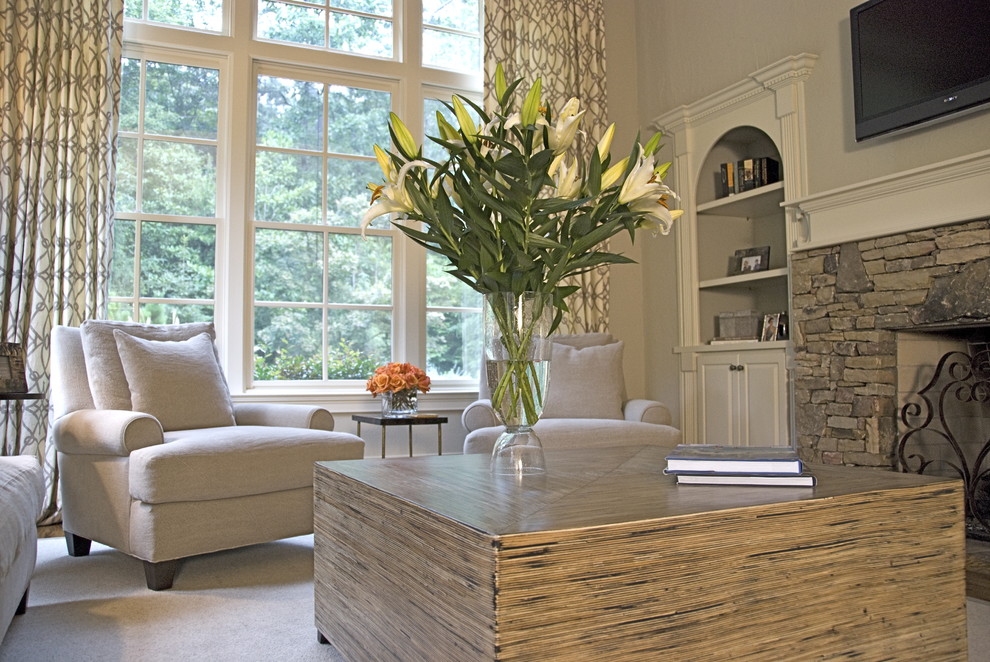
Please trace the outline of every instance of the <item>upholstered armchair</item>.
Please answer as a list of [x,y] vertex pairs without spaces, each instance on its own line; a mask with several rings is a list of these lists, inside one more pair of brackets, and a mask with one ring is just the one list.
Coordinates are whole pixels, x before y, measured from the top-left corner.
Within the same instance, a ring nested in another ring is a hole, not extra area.
[[[615,340],[608,332],[554,336],[547,396],[543,414],[533,428],[545,448],[569,448],[629,445],[675,445],[681,441],[681,431],[671,425],[672,419],[670,411],[664,404],[652,400],[627,398],[622,367],[623,342]],[[491,405],[490,394],[486,380],[482,378],[479,391],[480,399],[468,406],[462,414],[462,424],[468,432],[464,444],[464,453],[490,453],[498,436],[504,429]]]
[[179,558],[311,533],[313,529],[313,466],[316,461],[363,458],[364,442],[354,435],[333,431],[334,417],[324,408],[304,405],[232,404],[215,350],[213,324],[151,325],[88,321],[79,328],[57,327],[52,335],[52,397],[55,419],[52,438],[58,454],[63,524],[69,555],[86,556],[94,540],[144,561],[147,586],[155,591],[171,587]]

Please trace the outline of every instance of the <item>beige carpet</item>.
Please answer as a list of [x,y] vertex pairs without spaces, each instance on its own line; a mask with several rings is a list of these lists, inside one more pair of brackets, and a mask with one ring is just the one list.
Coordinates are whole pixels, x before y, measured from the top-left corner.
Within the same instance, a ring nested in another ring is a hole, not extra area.
[[27,613],[15,618],[0,647],[0,662],[55,661],[135,661],[144,662],[188,660],[227,661],[304,661],[343,662],[332,646],[318,644],[313,611],[313,562],[312,535],[187,559],[179,567],[172,590],[153,592],[145,587],[142,563],[94,542],[90,557],[74,558],[67,556],[63,538],[40,539],[39,556],[31,587]]

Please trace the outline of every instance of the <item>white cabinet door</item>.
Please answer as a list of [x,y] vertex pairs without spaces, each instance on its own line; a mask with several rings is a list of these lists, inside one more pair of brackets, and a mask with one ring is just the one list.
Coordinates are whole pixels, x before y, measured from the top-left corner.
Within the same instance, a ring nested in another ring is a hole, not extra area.
[[738,365],[742,368],[736,372],[739,383],[739,444],[750,446],[773,446],[790,444],[787,432],[787,397],[785,352],[772,350],[748,352],[740,356]]
[[736,355],[729,353],[714,353],[712,354],[699,354],[697,358],[697,368],[698,436],[697,443],[737,445],[737,428],[738,406],[736,393],[738,389],[735,369],[737,359]]
[[786,361],[784,349],[701,353],[697,354],[697,390],[699,443],[708,443],[753,446],[788,445],[786,397]]

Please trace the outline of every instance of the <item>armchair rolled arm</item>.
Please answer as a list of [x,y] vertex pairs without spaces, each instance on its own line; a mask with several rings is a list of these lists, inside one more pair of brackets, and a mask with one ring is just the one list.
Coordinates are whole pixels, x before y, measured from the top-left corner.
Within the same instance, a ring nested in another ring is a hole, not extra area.
[[501,425],[489,399],[479,399],[467,406],[462,413],[461,420],[463,426],[468,433],[479,429]]
[[161,425],[157,419],[147,413],[123,410],[110,410],[82,409],[71,412],[54,422],[52,439],[58,451],[69,454],[125,456],[138,449],[163,443],[163,433]]
[[651,400],[641,399],[634,399],[626,402],[623,407],[625,420],[661,425],[672,426],[672,416],[670,411],[667,406],[660,402]]
[[266,426],[273,427],[289,427],[330,431],[334,430],[335,421],[333,416],[327,409],[315,405],[293,404],[259,403],[241,403],[233,405],[235,424],[240,425]]

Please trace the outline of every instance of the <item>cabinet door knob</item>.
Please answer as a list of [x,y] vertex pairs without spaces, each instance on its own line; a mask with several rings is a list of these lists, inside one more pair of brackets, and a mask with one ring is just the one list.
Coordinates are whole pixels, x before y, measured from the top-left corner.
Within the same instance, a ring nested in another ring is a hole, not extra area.
[[729,370],[732,371],[743,371],[744,369],[744,365],[730,364],[729,366]]

